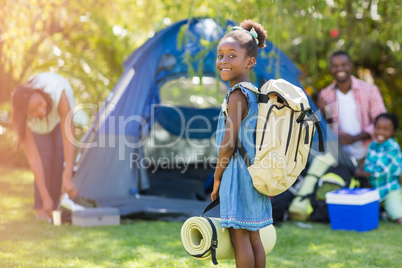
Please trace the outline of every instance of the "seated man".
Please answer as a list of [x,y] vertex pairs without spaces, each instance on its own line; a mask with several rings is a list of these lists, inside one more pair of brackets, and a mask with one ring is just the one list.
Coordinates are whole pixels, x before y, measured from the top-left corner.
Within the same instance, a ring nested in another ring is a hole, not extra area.
[[383,99],[378,89],[375,85],[369,84],[355,77],[351,74],[352,70],[352,64],[349,54],[343,51],[339,51],[332,54],[330,58],[330,72],[334,78],[332,84],[320,91],[318,98],[318,105],[321,112],[331,125],[334,131],[338,135],[340,143],[351,158],[356,160],[361,165],[364,161],[368,147],[372,140],[372,136],[374,131],[374,119],[380,114],[386,112]]

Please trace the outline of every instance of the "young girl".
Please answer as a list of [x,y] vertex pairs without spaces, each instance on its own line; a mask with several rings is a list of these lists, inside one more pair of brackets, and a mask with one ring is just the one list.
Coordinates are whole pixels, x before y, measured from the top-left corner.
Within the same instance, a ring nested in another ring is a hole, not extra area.
[[402,156],[400,146],[393,138],[398,126],[398,119],[394,114],[384,113],[377,116],[374,123],[375,128],[374,133],[376,140],[370,144],[368,154],[365,160],[365,164],[364,171],[358,169],[356,174],[362,177],[366,177],[373,188],[379,190],[381,200],[383,202],[385,210],[391,219],[397,223],[402,224],[402,203],[401,186],[399,182],[399,178],[402,172]]
[[[73,137],[74,127],[71,116],[68,116],[69,111],[74,105],[74,98],[73,91],[68,81],[63,77],[55,73],[41,73],[32,78],[29,82],[19,86],[14,90],[11,101],[13,109],[12,118],[12,125],[18,136],[19,142],[23,147],[31,169],[35,176],[34,195],[35,201],[34,206],[37,218],[50,221],[52,212],[56,207],[59,201],[61,194],[61,188],[73,199],[77,194],[77,190],[72,179],[72,173],[74,158],[74,145],[69,141],[69,137]],[[63,169],[63,163],[65,159],[65,166]]]
[[254,132],[257,120],[257,95],[248,89],[237,84],[241,82],[249,82],[249,75],[256,63],[259,48],[264,48],[267,34],[261,25],[251,20],[246,20],[223,37],[218,45],[216,66],[222,80],[229,82],[230,88],[226,98],[228,105],[228,113],[226,119],[221,114],[218,124],[217,132],[218,160],[214,175],[214,186],[211,195],[212,200],[220,198],[221,227],[229,228],[230,235],[235,254],[235,258],[237,267],[265,267],[265,254],[258,230],[272,224],[272,210],[269,197],[261,194],[253,187],[252,179],[241,156],[233,158],[236,148],[237,137],[241,142],[252,162],[255,156],[255,141]]

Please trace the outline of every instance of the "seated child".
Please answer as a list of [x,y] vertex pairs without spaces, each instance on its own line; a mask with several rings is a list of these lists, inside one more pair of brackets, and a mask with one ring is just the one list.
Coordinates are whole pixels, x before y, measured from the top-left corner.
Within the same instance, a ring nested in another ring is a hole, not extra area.
[[398,125],[398,119],[394,114],[384,113],[377,116],[374,124],[375,128],[374,133],[376,140],[370,144],[367,157],[366,156],[364,171],[360,169],[356,169],[356,175],[367,178],[373,189],[378,189],[380,195],[381,201],[383,201],[385,210],[390,218],[396,222],[402,225],[402,203],[401,186],[399,182],[399,178],[402,172],[402,153],[399,145],[393,138],[396,132]]

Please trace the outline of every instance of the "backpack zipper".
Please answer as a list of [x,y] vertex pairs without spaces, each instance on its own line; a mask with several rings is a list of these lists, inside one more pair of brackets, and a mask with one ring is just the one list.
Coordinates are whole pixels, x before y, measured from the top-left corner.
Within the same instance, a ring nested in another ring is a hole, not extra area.
[[276,105],[272,105],[269,109],[267,113],[266,120],[264,124],[264,126],[262,134],[261,142],[259,147],[259,151],[261,151],[263,142],[264,140],[266,127],[267,127],[268,120],[271,112],[274,107],[278,109],[279,110],[283,108],[288,107],[286,106],[279,107]]
[[269,116],[274,106],[274,105],[270,107],[267,113],[266,120],[264,124],[264,125],[261,141],[259,148],[259,151],[261,151],[263,142],[264,140],[265,134],[265,130],[268,122]]
[[294,162],[296,162],[297,158],[297,155],[300,142],[301,135],[303,126],[303,124],[300,124],[299,132],[298,136],[296,149],[295,152]]
[[313,123],[312,128],[312,132],[310,144],[308,156],[310,156],[311,151],[313,142],[314,135],[313,134],[315,130],[315,128],[314,130],[315,126]]
[[309,126],[307,122],[305,121],[303,121],[303,125],[304,124],[306,128],[306,132],[304,144],[308,144],[309,142]]
[[286,155],[289,145],[292,131],[293,123],[294,111],[292,110],[290,122],[288,135],[287,140],[285,152],[285,156]]

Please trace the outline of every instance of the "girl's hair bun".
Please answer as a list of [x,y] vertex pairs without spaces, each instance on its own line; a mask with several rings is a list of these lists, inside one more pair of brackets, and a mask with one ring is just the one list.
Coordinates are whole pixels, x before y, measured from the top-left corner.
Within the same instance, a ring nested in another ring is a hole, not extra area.
[[259,40],[258,47],[261,48],[261,49],[265,47],[265,41],[267,37],[267,33],[262,25],[252,20],[244,20],[239,26],[246,30],[250,31],[253,27],[256,32],[257,32],[258,36],[258,42]]

